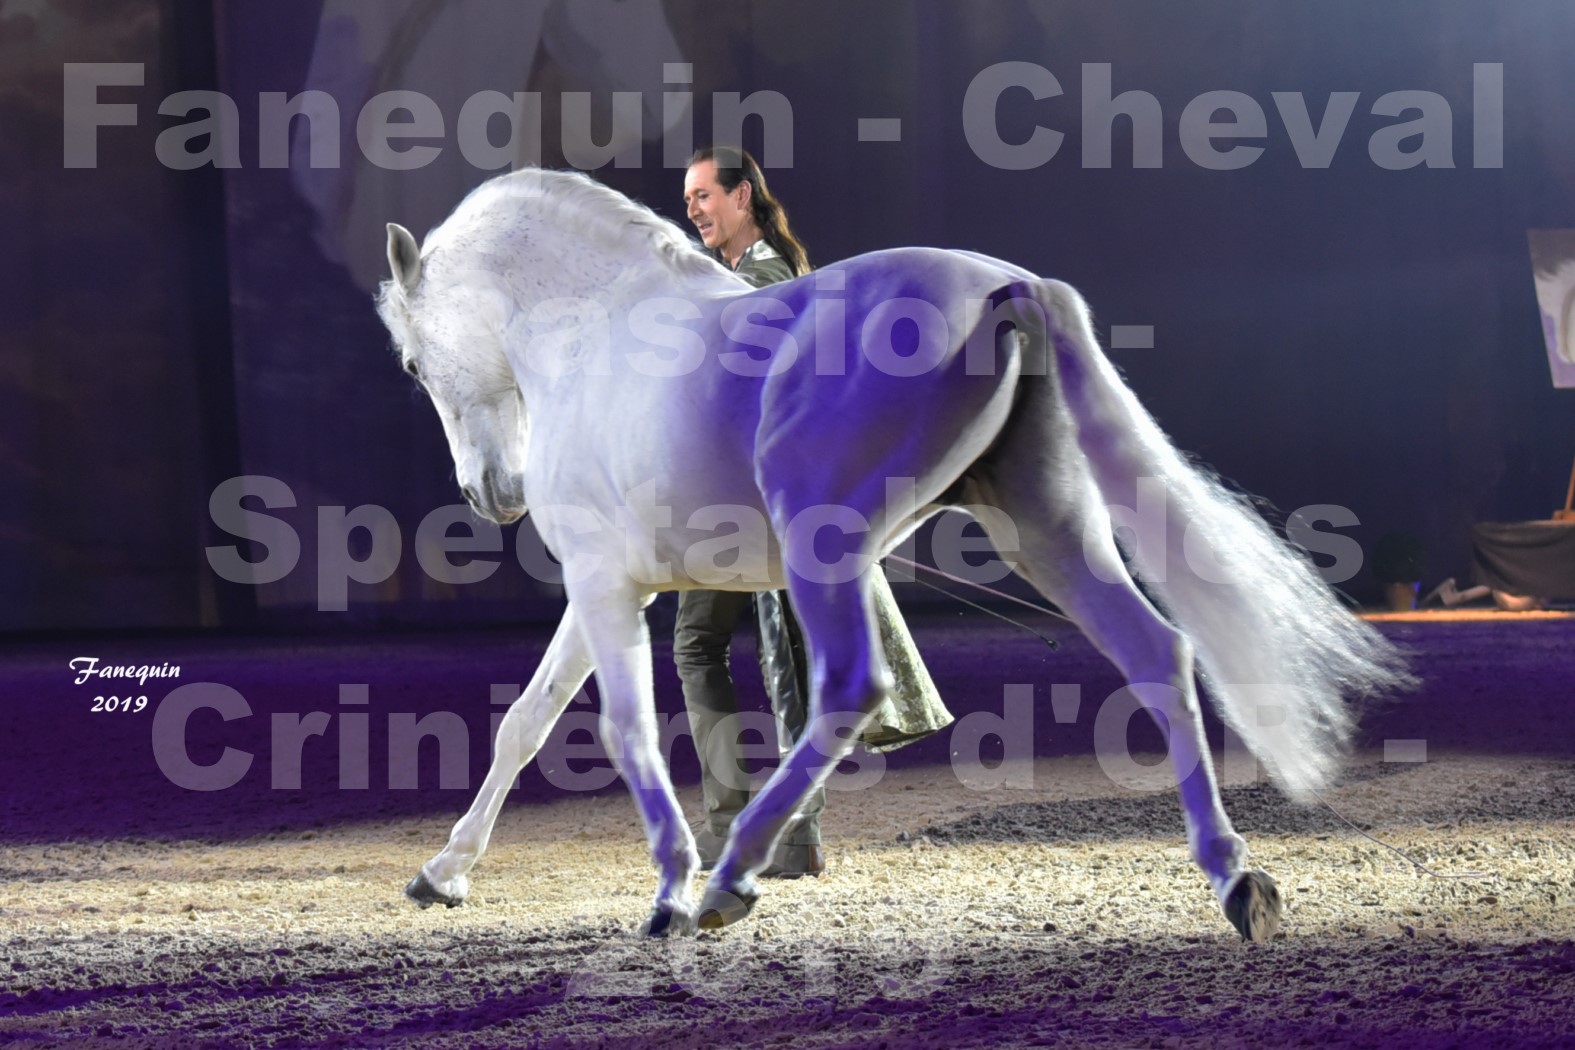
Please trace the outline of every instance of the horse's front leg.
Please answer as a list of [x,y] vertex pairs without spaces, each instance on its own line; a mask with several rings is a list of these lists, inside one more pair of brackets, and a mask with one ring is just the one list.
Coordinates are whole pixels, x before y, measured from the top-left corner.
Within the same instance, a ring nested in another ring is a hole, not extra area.
[[854,747],[859,729],[891,689],[891,677],[881,653],[866,580],[837,583],[814,583],[794,577],[789,580],[792,603],[806,637],[811,665],[811,713],[803,733],[769,781],[733,822],[729,841],[708,883],[699,919],[701,928],[718,928],[747,916],[760,892],[753,875],[766,866],[775,844],[811,793],[825,782],[840,760]]
[[438,902],[452,908],[462,903],[468,891],[468,873],[487,847],[496,818],[516,777],[537,753],[568,703],[580,690],[593,668],[591,654],[572,604],[566,609],[545,655],[522,695],[513,703],[499,726],[490,770],[470,809],[455,825],[444,849],[428,861],[405,889],[405,895],[424,908]]
[[653,936],[694,932],[695,912],[690,884],[700,862],[692,834],[684,818],[660,750],[656,721],[649,636],[636,594],[623,592],[595,591],[575,600],[583,615],[581,629],[593,654],[603,711],[600,728],[607,753],[630,790],[643,821],[659,881],[652,909],[640,932]]

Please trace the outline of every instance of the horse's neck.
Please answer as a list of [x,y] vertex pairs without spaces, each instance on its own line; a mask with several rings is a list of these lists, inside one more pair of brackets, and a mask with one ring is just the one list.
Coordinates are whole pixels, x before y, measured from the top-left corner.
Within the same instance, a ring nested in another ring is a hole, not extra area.
[[537,397],[557,402],[592,388],[581,381],[590,377],[614,375],[621,370],[618,334],[628,331],[631,317],[642,304],[677,299],[683,306],[659,304],[657,314],[681,321],[688,306],[705,314],[715,300],[740,291],[723,278],[721,282],[684,275],[656,260],[634,260],[596,251],[594,246],[563,241],[559,255],[538,243],[540,257],[554,261],[524,281],[512,282],[516,288],[515,312],[504,346],[510,368],[532,411],[545,406],[531,404]]
[[[717,296],[719,289],[718,280],[686,273],[669,265],[656,251],[628,250],[620,244],[609,248],[594,237],[586,239],[558,229],[541,228],[526,240],[530,257],[543,261],[533,299],[569,299],[593,301],[612,317],[624,316],[637,303],[654,298],[675,297],[697,302]],[[721,292],[729,291],[722,276]]]
[[[523,201],[525,205],[511,212],[511,222],[492,226],[491,234],[514,299],[515,315],[505,344],[516,379],[529,402],[533,385],[557,394],[568,393],[570,384],[553,381],[571,375],[615,371],[617,362],[608,338],[626,327],[638,305],[656,300],[678,300],[707,314],[716,300],[745,290],[745,286],[699,256],[684,250],[681,237],[629,201],[609,199],[607,192],[558,180],[553,194]],[[577,326],[583,330],[599,327],[602,346],[589,346],[571,330]],[[685,307],[657,311],[681,322]]]

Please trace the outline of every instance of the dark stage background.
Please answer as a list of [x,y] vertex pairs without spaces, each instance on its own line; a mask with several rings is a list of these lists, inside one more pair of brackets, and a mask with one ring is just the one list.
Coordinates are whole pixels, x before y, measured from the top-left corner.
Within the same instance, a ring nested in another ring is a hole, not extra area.
[[[458,162],[453,123],[460,101],[479,89],[541,94],[543,162],[562,166],[566,93],[591,92],[594,138],[605,140],[611,92],[638,91],[651,111],[637,167],[600,166],[595,175],[678,219],[682,168],[663,165],[663,62],[692,63],[695,143],[708,141],[716,92],[778,91],[791,106],[791,163],[754,120],[744,129],[817,263],[903,243],[975,248],[1077,284],[1102,325],[1153,325],[1155,347],[1113,354],[1175,441],[1284,511],[1341,504],[1361,521],[1341,530],[1369,551],[1386,532],[1414,532],[1426,546],[1425,582],[1468,573],[1472,522],[1545,517],[1561,499],[1575,439],[1575,393],[1551,390],[1527,254],[1527,228],[1575,226],[1575,8],[1562,0],[1310,4],[1259,0],[1165,3],[645,2],[568,4],[272,2],[0,3],[0,231],[0,631],[519,621],[554,617],[561,599],[509,557],[487,582],[458,588],[432,582],[414,557],[415,528],[429,510],[459,501],[432,409],[390,360],[369,296],[386,219],[424,230],[486,172]],[[296,569],[266,586],[226,585],[209,568],[204,548],[236,543],[208,513],[216,485],[245,474],[287,484],[295,506],[272,509],[303,541]],[[1067,134],[1059,154],[1039,168],[1005,172],[981,161],[963,133],[963,96],[979,71],[1004,60],[1037,63],[1057,76],[1065,94],[1033,102],[1024,90],[1002,95],[998,122],[1007,141],[1023,141],[1037,122]],[[383,584],[351,584],[345,612],[317,611],[316,536],[320,507],[387,506],[401,523],[400,566]],[[423,172],[364,173],[353,126],[359,98],[391,88],[426,92],[448,120],[444,159]],[[1268,114],[1263,157],[1236,172],[1202,169],[1181,151],[1177,122],[1190,99],[1216,88],[1249,94]],[[1149,91],[1164,111],[1163,165],[1136,169],[1130,121],[1116,120],[1110,168],[1081,164],[1084,63],[1110,63],[1115,91]],[[342,99],[341,169],[310,170],[299,138],[286,166],[259,151],[258,95],[311,86]],[[1382,92],[1433,91],[1451,107],[1453,166],[1385,170],[1368,157],[1369,139],[1402,119],[1370,112]],[[100,88],[100,102],[136,104],[138,123],[98,129],[96,168],[64,167],[63,64],[143,63],[143,86]],[[159,134],[207,115],[160,116],[158,103],[176,90],[220,88],[237,102],[236,167],[173,170],[156,159]],[[1332,90],[1362,93],[1328,168],[1302,167],[1271,94],[1301,91],[1316,127]],[[1503,64],[1503,167],[1473,166],[1473,63]],[[901,119],[900,142],[859,141],[858,117]],[[1378,593],[1366,570],[1341,585],[1360,598]]]

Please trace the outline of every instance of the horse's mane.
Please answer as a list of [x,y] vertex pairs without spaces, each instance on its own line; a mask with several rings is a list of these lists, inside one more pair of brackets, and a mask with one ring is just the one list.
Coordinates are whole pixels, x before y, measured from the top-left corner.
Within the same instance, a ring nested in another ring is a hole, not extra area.
[[579,172],[529,168],[491,178],[469,193],[447,218],[430,232],[423,248],[481,248],[489,233],[506,237],[519,220],[527,217],[570,218],[576,235],[590,247],[598,240],[614,251],[632,235],[648,244],[655,259],[681,280],[725,281],[729,287],[746,285],[702,250],[674,223],[645,206]]

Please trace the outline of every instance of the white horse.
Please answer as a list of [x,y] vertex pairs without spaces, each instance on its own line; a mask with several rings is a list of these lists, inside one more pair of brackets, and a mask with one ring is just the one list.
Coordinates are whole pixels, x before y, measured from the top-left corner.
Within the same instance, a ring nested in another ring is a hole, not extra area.
[[[1122,672],[1169,737],[1191,851],[1231,921],[1246,939],[1272,937],[1281,911],[1273,880],[1246,867],[1246,847],[1223,811],[1207,751],[1194,682],[1195,662],[1219,711],[1288,794],[1303,797],[1330,779],[1351,723],[1342,697],[1400,685],[1407,676],[1393,648],[1343,607],[1301,554],[1280,542],[1248,505],[1196,470],[1170,444],[1097,347],[1085,305],[1073,288],[979,254],[909,248],[865,255],[757,292],[697,251],[675,225],[580,174],[525,170],[484,183],[419,245],[403,227],[389,225],[390,279],[377,302],[406,368],[427,389],[442,419],[465,497],[481,516],[505,524],[530,511],[548,547],[564,562],[569,606],[538,672],[501,724],[495,760],[475,803],[405,892],[419,903],[460,904],[507,790],[587,676],[597,674],[608,752],[636,798],[660,878],[646,933],[718,927],[746,916],[760,893],[754,877],[803,800],[852,746],[852,732],[889,687],[868,602],[871,565],[929,515],[949,505],[973,510],[1022,575],[1073,618]],[[769,782],[739,817],[697,912],[689,889],[698,858],[658,750],[648,638],[641,610],[657,591],[698,587],[756,590],[786,586],[803,626],[812,665],[812,720]],[[1113,538],[1109,506],[1152,507],[1162,500],[1162,542],[1135,544],[1131,563],[1164,615],[1136,588]],[[892,504],[889,479],[907,479],[913,499]]]

